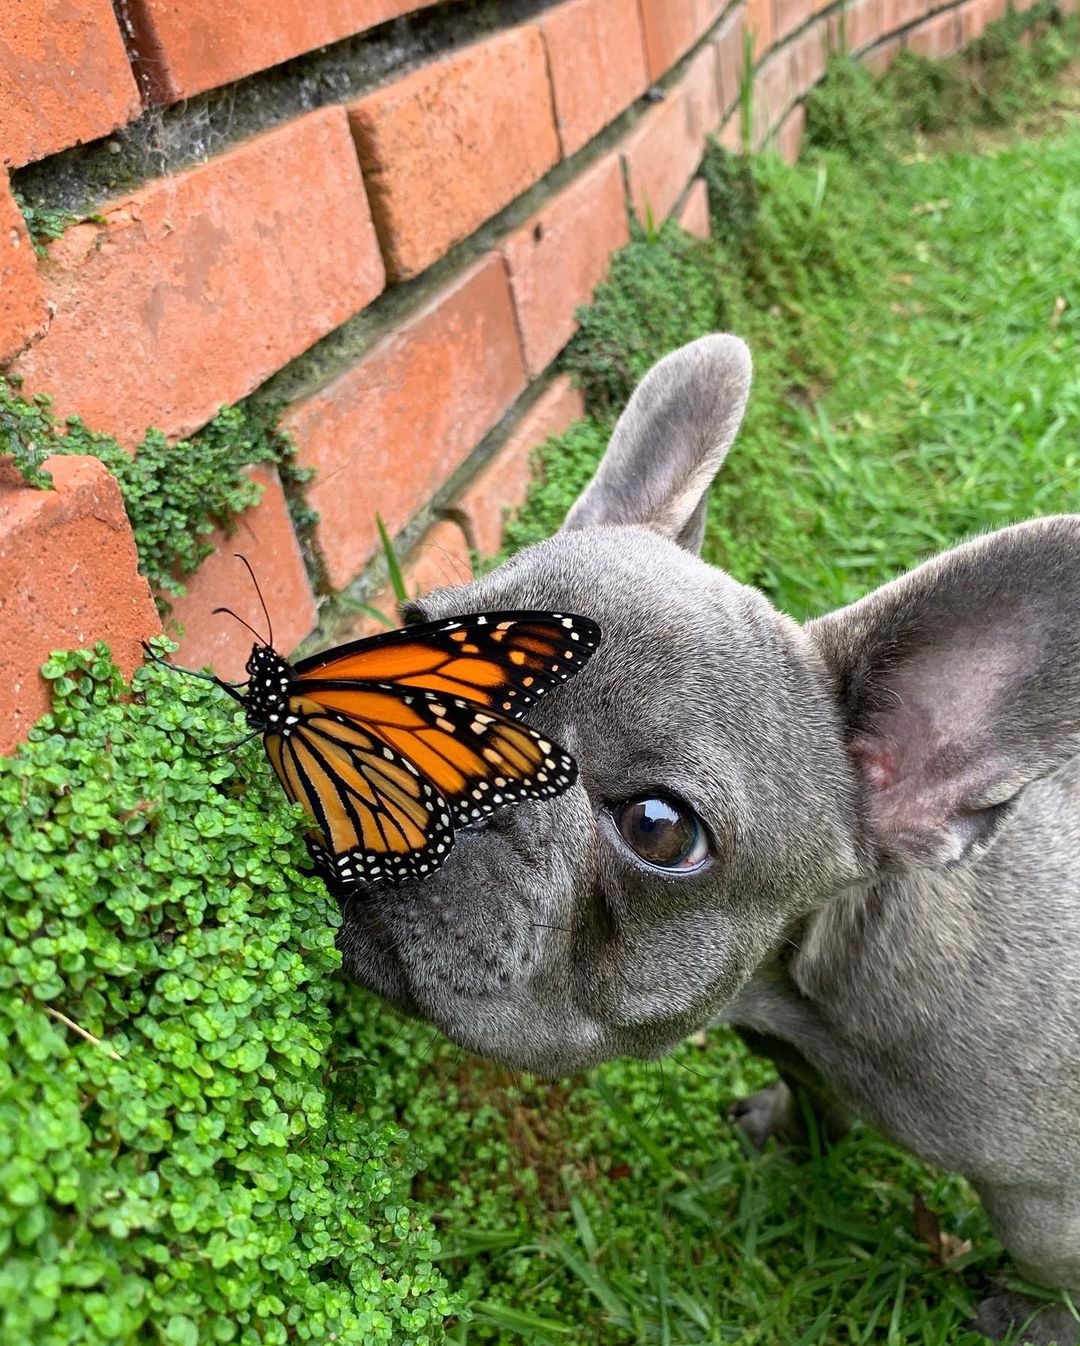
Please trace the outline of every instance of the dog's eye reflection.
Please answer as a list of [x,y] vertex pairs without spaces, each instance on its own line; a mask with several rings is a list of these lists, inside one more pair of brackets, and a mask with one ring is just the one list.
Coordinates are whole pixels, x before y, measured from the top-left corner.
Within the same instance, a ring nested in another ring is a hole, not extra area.
[[704,827],[689,806],[667,796],[648,795],[610,805],[610,812],[620,837],[641,860],[659,868],[687,871],[699,868],[709,856],[709,846]]

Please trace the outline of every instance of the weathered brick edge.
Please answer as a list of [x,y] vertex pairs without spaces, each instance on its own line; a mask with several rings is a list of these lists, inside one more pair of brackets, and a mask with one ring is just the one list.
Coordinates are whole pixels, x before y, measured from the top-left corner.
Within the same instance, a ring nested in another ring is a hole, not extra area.
[[53,479],[53,490],[28,489],[11,464],[0,459],[0,677],[4,691],[0,709],[0,753],[9,753],[49,707],[48,687],[39,670],[54,649],[90,647],[98,640],[107,640],[122,671],[128,676],[143,662],[140,641],[160,632],[160,624],[148,585],[138,573],[136,550],[118,484],[99,459],[64,455],[45,461]]
[[[360,356],[290,405],[283,417],[305,463],[321,469],[310,495],[321,511],[312,583],[275,472],[256,467],[265,495],[197,575],[176,611],[187,630],[180,657],[240,677],[251,637],[209,610],[224,603],[254,621],[259,614],[232,551],[251,555],[275,615],[277,644],[292,649],[315,628],[319,597],[343,591],[391,612],[392,596],[379,590],[375,510],[411,545],[403,558],[408,585],[422,589],[467,578],[474,555],[497,551],[506,511],[524,500],[532,448],[583,413],[579,393],[547,372],[628,231],[628,217],[677,218],[692,233],[708,231],[706,200],[696,173],[709,132],[740,149],[745,34],[753,37],[752,143],[795,157],[803,129],[802,100],[839,42],[880,71],[904,45],[936,58],[952,54],[1004,13],[1006,0],[852,0],[846,5],[790,0],[563,0],[529,21],[425,64],[346,106],[323,108],[251,139],[182,174],[153,180],[65,234],[38,263],[0,167],[0,361],[91,423],[131,443],[148,423],[180,437],[376,300],[385,287],[424,271],[389,302],[376,301]],[[58,466],[56,493],[31,492],[5,468],[0,476],[0,554],[30,559],[4,569],[2,646],[11,653],[0,710],[0,750],[10,750],[45,703],[38,668],[48,650],[110,639],[127,669],[156,623],[113,481],[102,468]],[[0,61],[0,164],[18,165],[107,132],[139,112],[111,7],[94,0],[74,28],[21,34],[18,71]],[[306,20],[293,0],[275,0],[288,23],[266,24],[264,4],[250,3],[265,45],[227,48],[227,31],[206,67],[159,0],[138,0],[159,78],[142,96],[164,102],[239,75],[422,5],[416,0],[350,0],[332,32]],[[51,68],[59,53],[108,92],[94,101]],[[370,617],[339,621],[324,637],[372,629]],[[86,560],[92,548],[111,558],[100,583]],[[128,60],[147,57],[129,32]],[[216,22],[215,7],[200,2],[201,21]]]

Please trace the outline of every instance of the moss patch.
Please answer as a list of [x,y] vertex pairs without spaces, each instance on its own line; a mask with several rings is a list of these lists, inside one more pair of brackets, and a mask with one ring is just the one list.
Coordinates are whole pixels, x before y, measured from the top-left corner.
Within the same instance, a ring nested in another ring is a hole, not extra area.
[[24,397],[15,381],[0,375],[0,453],[9,455],[30,484],[46,488],[52,483],[42,464],[51,453],[89,454],[102,460],[118,480],[138,550],[140,571],[150,581],[162,610],[168,611],[168,597],[184,593],[184,582],[213,550],[208,537],[217,528],[231,530],[236,516],[258,503],[262,489],[242,471],[250,463],[273,462],[279,467],[299,529],[309,528],[315,517],[304,504],[299,491],[311,473],[296,466],[294,446],[277,426],[275,406],[223,408],[196,436],[172,445],[160,431],[150,430],[132,454],[110,436],[89,430],[77,416],[58,422],[47,396]]

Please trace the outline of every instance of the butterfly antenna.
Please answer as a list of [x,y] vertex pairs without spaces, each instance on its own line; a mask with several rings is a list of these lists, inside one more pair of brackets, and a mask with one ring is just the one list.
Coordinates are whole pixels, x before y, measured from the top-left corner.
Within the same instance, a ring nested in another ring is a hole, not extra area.
[[261,605],[264,616],[266,620],[269,633],[269,644],[272,649],[274,645],[272,623],[269,612],[253,569],[244,554],[235,553],[235,557],[240,560],[247,570],[251,578]]
[[264,643],[263,638],[252,626],[231,609],[227,607],[217,607],[212,610],[212,615],[223,614],[230,615],[249,631],[256,639],[261,646]]
[[188,669],[171,664],[156,654],[146,642],[142,640],[141,646],[148,659],[158,665],[175,674],[180,674],[215,684],[240,703],[244,705],[244,698],[237,690],[235,685],[228,682],[213,674]]
[[257,730],[252,733],[231,744],[206,754],[207,757],[210,757],[227,754],[231,754],[259,735],[263,731]]

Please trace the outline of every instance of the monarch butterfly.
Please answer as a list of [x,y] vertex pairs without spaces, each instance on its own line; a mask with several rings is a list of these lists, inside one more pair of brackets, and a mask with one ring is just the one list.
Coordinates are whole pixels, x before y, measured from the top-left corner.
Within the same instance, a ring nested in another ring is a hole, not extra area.
[[582,668],[600,641],[600,628],[588,618],[560,613],[510,611],[471,615],[408,627],[337,647],[292,664],[257,635],[246,666],[249,679],[245,691],[213,675],[205,675],[241,704],[254,731],[262,734],[267,756],[289,800],[301,805],[308,819],[308,845],[318,870],[339,893],[363,883],[425,879],[444,862],[453,844],[454,828],[469,824],[510,803],[558,795],[575,782],[578,768],[569,754],[518,718],[524,709]]

